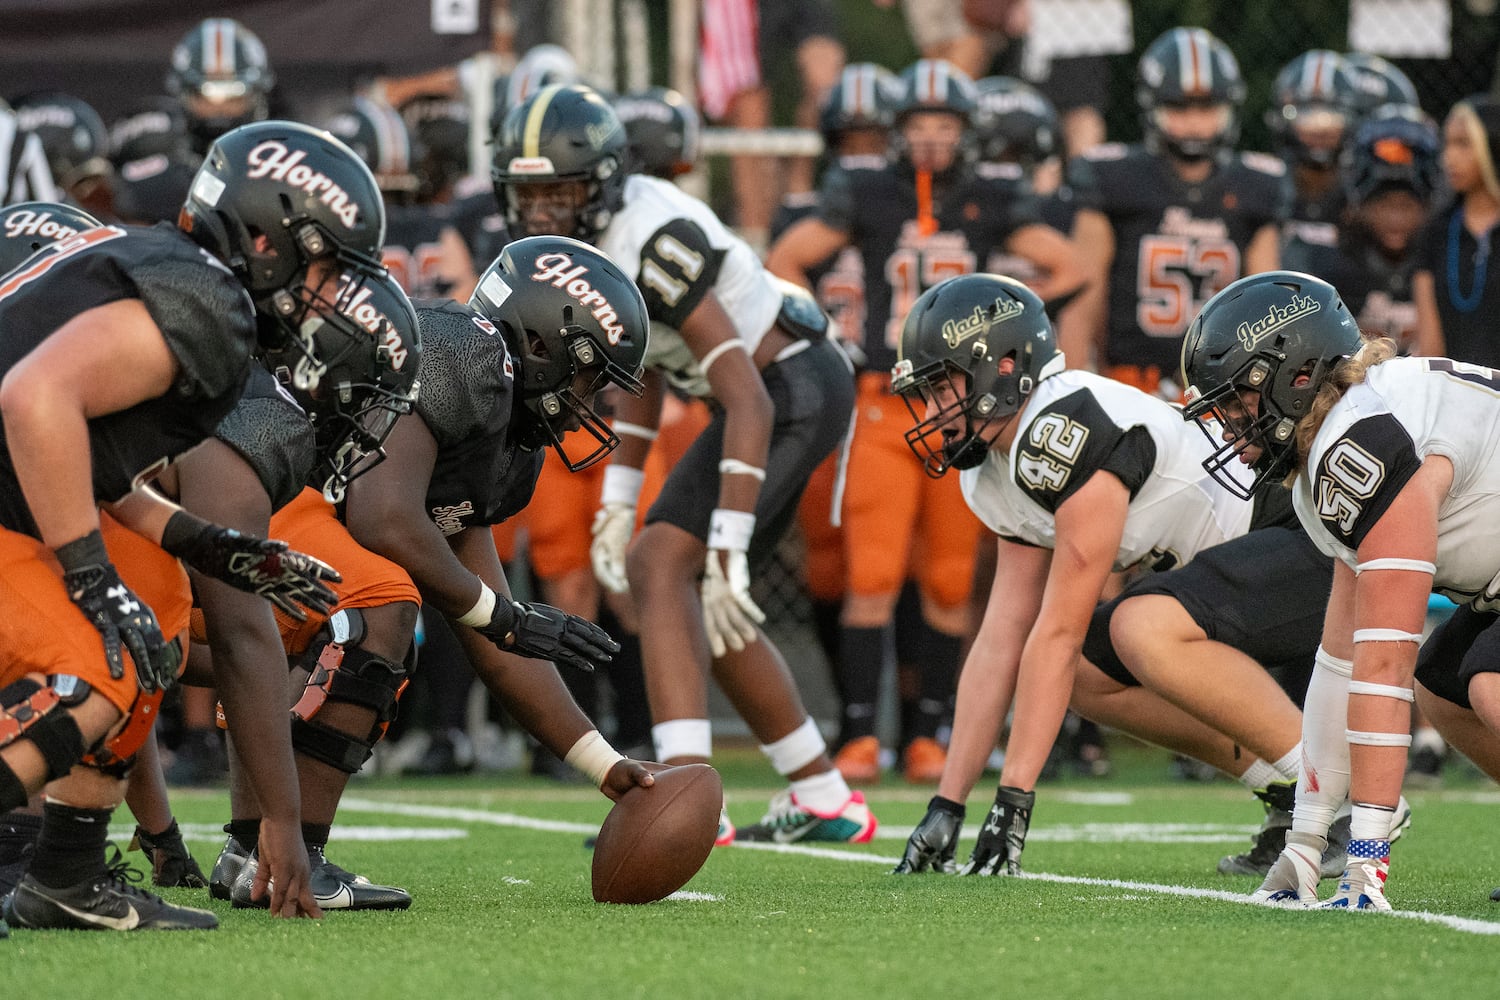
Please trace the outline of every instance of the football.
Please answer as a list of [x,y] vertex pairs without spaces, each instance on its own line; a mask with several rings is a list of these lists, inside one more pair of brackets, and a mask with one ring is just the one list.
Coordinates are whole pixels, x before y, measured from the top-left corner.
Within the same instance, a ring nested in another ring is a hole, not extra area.
[[692,764],[668,768],[656,773],[653,787],[634,787],[617,801],[603,823],[596,841],[592,866],[592,893],[597,902],[637,904],[660,900],[683,886],[702,867],[713,847],[723,800],[723,786],[718,772],[707,764]]

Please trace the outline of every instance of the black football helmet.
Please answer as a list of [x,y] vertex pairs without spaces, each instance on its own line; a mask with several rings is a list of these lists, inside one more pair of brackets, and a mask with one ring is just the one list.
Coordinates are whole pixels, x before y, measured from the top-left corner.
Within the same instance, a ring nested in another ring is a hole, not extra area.
[[[1240,107],[1247,91],[1235,56],[1225,44],[1203,28],[1176,27],[1159,36],[1145,51],[1138,64],[1136,96],[1148,149],[1189,161],[1208,159],[1233,146],[1238,137]],[[1194,105],[1224,106],[1224,125],[1209,139],[1170,137],[1161,126],[1161,108]]]
[[952,169],[964,169],[977,156],[972,128],[977,105],[977,96],[973,81],[957,67],[942,59],[922,59],[903,71],[900,77],[900,90],[895,111],[896,131],[892,138],[892,150],[897,158],[910,163],[911,153],[908,142],[900,130],[907,117],[918,112],[946,112],[957,116],[964,125],[963,136],[954,154]]
[[191,134],[201,150],[218,137],[239,126],[268,118],[269,96],[275,81],[262,43],[255,34],[231,18],[208,18],[189,30],[175,48],[166,82],[167,92],[181,101]]
[[[611,106],[600,94],[583,84],[548,86],[509,111],[495,140],[492,173],[496,196],[512,233],[532,235],[565,235],[589,242],[605,229],[623,203],[627,141],[625,129]],[[574,214],[571,231],[552,234],[530,233],[522,213],[517,188],[530,184],[554,184],[567,181],[582,181],[586,186],[586,195]]]
[[422,346],[418,320],[412,304],[394,277],[383,268],[355,264],[342,270],[311,331],[312,351],[289,350],[268,352],[264,362],[309,414],[315,431],[319,462],[313,481],[331,502],[341,502],[348,483],[384,460],[383,444],[399,416],[411,412],[418,395]]
[[975,83],[978,96],[975,120],[981,159],[994,163],[1016,163],[1028,170],[1059,154],[1060,117],[1051,102],[1032,86],[1010,76],[985,77]]
[[[578,471],[602,459],[620,443],[617,435],[592,406],[595,394],[611,383],[638,397],[644,391],[641,379],[648,339],[649,322],[643,298],[634,281],[603,253],[576,240],[557,236],[533,236],[509,244],[480,278],[469,306],[490,320],[500,331],[518,365],[515,387],[527,421],[517,427],[519,443],[531,449],[552,446],[570,471]],[[593,440],[592,448],[583,458],[570,458],[564,435],[577,428]]]
[[13,204],[0,209],[0,276],[12,271],[40,250],[85,231],[102,226],[101,222],[83,210],[68,204],[36,201]]
[[886,68],[874,63],[863,62],[846,64],[834,86],[826,96],[820,110],[819,129],[830,154],[835,152],[840,134],[859,129],[888,130],[892,127],[903,96],[903,81]]
[[60,92],[40,92],[25,96],[13,103],[20,129],[38,135],[54,179],[63,192],[71,192],[76,185],[90,178],[110,175],[112,171],[108,156],[110,144],[104,122],[95,109],[79,98]]
[[1359,104],[1361,113],[1367,115],[1383,105],[1396,104],[1420,107],[1419,95],[1412,81],[1402,70],[1383,58],[1362,53],[1352,52],[1344,55],[1346,65],[1351,69],[1360,95]]
[[[927,290],[916,300],[902,328],[896,365],[892,368],[892,390],[903,397],[915,423],[904,437],[930,477],[941,477],[949,468],[968,469],[982,464],[997,434],[985,433],[993,426],[997,433],[1020,410],[1038,382],[1063,370],[1065,362],[1041,299],[1022,282],[992,274],[971,274],[950,278]],[[963,432],[948,426],[962,416]],[[929,416],[929,402],[939,408]]]
[[384,204],[372,173],[356,154],[325,132],[292,122],[270,121],[245,125],[216,140],[194,179],[178,223],[201,246],[228,265],[245,286],[262,318],[262,338],[266,347],[296,345],[309,356],[308,372],[317,373],[320,360],[307,327],[326,318],[327,300],[308,284],[308,266],[316,259],[330,258],[342,269],[357,267],[378,270],[385,229]]
[[414,150],[410,134],[402,117],[390,105],[357,95],[350,105],[333,116],[327,124],[327,131],[343,142],[359,156],[371,170],[381,191],[387,194],[405,197],[413,196],[419,184],[414,169]]
[[511,73],[496,80],[495,113],[501,120],[510,111],[548,86],[581,83],[582,77],[576,61],[567,50],[556,44],[544,43],[532,47],[522,56]]
[[414,169],[419,181],[417,199],[421,204],[438,200],[469,170],[469,140],[470,118],[468,106],[462,101],[440,94],[428,94],[410,98],[398,108],[411,136],[416,154]]
[[[1181,354],[1182,374],[1188,389],[1184,417],[1194,421],[1217,449],[1203,463],[1205,470],[1231,493],[1247,500],[1270,479],[1284,477],[1296,460],[1295,424],[1308,412],[1323,377],[1362,345],[1357,323],[1332,285],[1305,273],[1273,270],[1238,279],[1208,301],[1185,333]],[[1242,451],[1259,448],[1249,483],[1236,469]],[[1241,392],[1259,394],[1259,415],[1248,414]]]
[[1424,203],[1430,203],[1442,179],[1440,160],[1441,142],[1436,126],[1421,110],[1407,105],[1387,104],[1378,109],[1360,126],[1350,147],[1349,160],[1345,170],[1345,185],[1350,203],[1357,206],[1383,191],[1395,188],[1408,190]]
[[666,88],[657,87],[625,95],[613,101],[614,109],[626,132],[628,149],[628,170],[670,180],[689,172],[696,167],[701,126],[697,112],[679,92]]
[[173,98],[161,97],[147,99],[132,106],[125,116],[114,121],[109,128],[110,158],[116,166],[160,156],[175,162],[187,162],[194,159],[187,121],[179,102]]
[[[1337,52],[1319,49],[1303,53],[1283,67],[1273,82],[1271,107],[1266,111],[1266,121],[1281,155],[1291,161],[1322,169],[1334,167],[1347,140],[1351,137],[1361,112],[1361,93],[1354,72]],[[1303,129],[1337,130],[1338,143],[1330,146],[1310,145],[1298,133]]]

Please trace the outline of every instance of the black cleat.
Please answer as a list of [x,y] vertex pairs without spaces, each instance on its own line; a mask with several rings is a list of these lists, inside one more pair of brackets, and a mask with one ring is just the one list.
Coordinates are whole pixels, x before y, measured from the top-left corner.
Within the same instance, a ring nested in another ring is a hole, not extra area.
[[138,930],[204,930],[218,928],[218,918],[209,911],[170,904],[154,894],[135,886],[142,876],[127,866],[117,850],[114,861],[104,873],[73,886],[59,889],[45,886],[28,874],[4,903],[4,919],[18,928],[133,931]]
[[208,884],[211,897],[222,900],[231,900],[234,886],[250,855],[234,836],[230,834],[215,863]]
[[[401,888],[374,884],[363,876],[353,874],[328,861],[320,847],[308,848],[312,890],[315,900],[324,910],[405,910],[412,904],[412,896]],[[246,860],[232,889],[231,903],[234,908],[268,908],[270,895],[254,900],[251,893],[259,861],[253,856]]]
[[[1254,875],[1265,877],[1285,847],[1287,834],[1291,828],[1296,786],[1294,782],[1274,782],[1263,789],[1257,789],[1254,794],[1264,802],[1266,810],[1265,818],[1248,852],[1221,858],[1217,867],[1219,873],[1229,875]],[[1338,871],[1342,872],[1342,855]]]
[[170,826],[160,834],[150,835],[138,825],[131,843],[132,848],[140,848],[152,866],[152,882],[155,886],[200,889],[209,885],[199,865],[185,845],[175,818]]

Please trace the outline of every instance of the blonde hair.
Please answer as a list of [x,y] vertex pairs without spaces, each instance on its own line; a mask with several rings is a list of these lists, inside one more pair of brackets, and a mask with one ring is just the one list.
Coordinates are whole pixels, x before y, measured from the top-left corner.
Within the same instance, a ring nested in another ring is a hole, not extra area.
[[1338,363],[1319,385],[1308,412],[1298,422],[1295,429],[1297,460],[1284,482],[1289,488],[1305,467],[1312,443],[1331,409],[1354,386],[1365,382],[1369,369],[1399,355],[1397,344],[1391,338],[1379,338],[1368,341],[1353,355]]
[[1494,200],[1500,201],[1500,178],[1497,178],[1494,156],[1495,151],[1490,148],[1489,136],[1475,108],[1468,98],[1455,104],[1450,113],[1450,119],[1461,123],[1468,135],[1483,182],[1487,191]]

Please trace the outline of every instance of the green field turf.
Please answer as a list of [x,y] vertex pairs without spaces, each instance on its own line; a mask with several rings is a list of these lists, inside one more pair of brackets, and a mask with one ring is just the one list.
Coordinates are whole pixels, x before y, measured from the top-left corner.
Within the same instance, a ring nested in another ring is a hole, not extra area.
[[[687,889],[696,896],[636,908],[593,904],[584,834],[601,822],[609,803],[586,789],[512,777],[355,782],[328,853],[343,866],[409,888],[417,900],[407,913],[336,913],[319,922],[283,922],[214,902],[223,926],[213,933],[123,934],[15,931],[0,947],[16,998],[393,997],[433,1000],[450,997],[969,997],[1492,997],[1499,991],[1500,907],[1487,899],[1500,874],[1493,830],[1500,793],[1470,777],[1451,777],[1443,791],[1411,794],[1416,823],[1396,849],[1390,896],[1399,910],[1447,915],[1448,923],[1366,914],[1277,912],[1222,899],[1168,894],[1167,887],[1248,894],[1257,880],[1216,875],[1216,858],[1246,846],[1259,810],[1236,785],[1172,783],[1161,756],[1125,753],[1110,779],[1043,785],[1026,858],[1033,879],[981,879],[887,875],[930,793],[889,780],[868,790],[884,828],[873,844],[796,853],[739,847],[717,850]],[[181,793],[174,806],[206,871],[222,841],[225,798],[213,793]],[[724,764],[735,821],[753,822],[775,784],[754,754],[730,754]],[[970,824],[982,817],[991,791],[983,787],[970,802]],[[171,898],[208,905],[207,893],[175,890]]]

